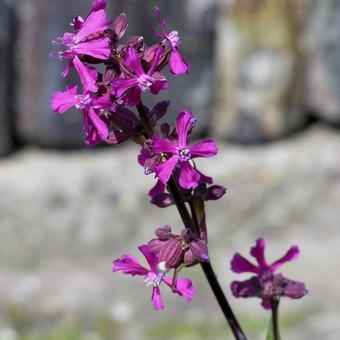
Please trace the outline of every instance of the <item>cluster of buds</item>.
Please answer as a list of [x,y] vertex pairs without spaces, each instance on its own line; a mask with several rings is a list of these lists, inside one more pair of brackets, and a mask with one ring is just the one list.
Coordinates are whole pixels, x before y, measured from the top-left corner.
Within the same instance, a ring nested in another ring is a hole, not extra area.
[[[142,146],[137,160],[147,175],[153,174],[157,181],[149,193],[151,203],[163,208],[178,202],[178,195],[183,205],[189,204],[191,209],[199,211],[199,219],[192,211],[191,222],[178,234],[173,233],[170,226],[159,227],[155,232],[156,237],[138,248],[148,262],[149,268],[144,267],[130,254],[124,255],[113,261],[113,272],[122,272],[123,274],[143,276],[147,286],[152,286],[152,302],[156,310],[161,310],[164,306],[159,287],[163,283],[175,293],[190,302],[196,291],[189,279],[177,277],[182,268],[209,263],[204,206],[204,202],[221,198],[226,192],[225,187],[213,184],[213,179],[197,169],[195,159],[200,158],[209,158],[215,156],[219,150],[214,140],[207,140],[193,144],[188,140],[196,124],[196,117],[188,110],[184,109],[179,113],[174,127],[168,121],[158,125],[159,120],[165,117],[170,106],[170,101],[161,101],[151,109],[142,104],[142,94],[147,91],[154,95],[168,88],[168,82],[164,74],[166,66],[172,75],[177,75],[188,73],[191,67],[178,50],[181,42],[177,31],[168,32],[165,19],[161,17],[160,9],[155,6],[155,16],[161,27],[161,32],[155,32],[156,44],[147,45],[142,36],[135,36],[125,39],[125,35],[128,25],[127,17],[123,12],[112,22],[106,17],[106,0],[94,0],[89,14],[84,18],[78,15],[72,20],[73,32],[67,32],[55,41],[64,50],[51,54],[67,60],[67,67],[61,72],[61,77],[67,77],[73,70],[78,74],[81,85],[80,91],[77,84],[69,84],[65,91],[55,92],[52,97],[51,106],[54,111],[63,113],[73,107],[82,111],[85,142],[88,146],[94,146],[101,142],[116,146],[130,139]],[[285,296],[296,298],[301,297],[307,292],[302,283],[289,280],[274,272],[280,265],[296,257],[298,249],[294,247],[281,259],[268,266],[264,256],[264,241],[260,239],[250,253],[257,259],[259,266],[255,266],[236,253],[232,262],[232,270],[236,272],[251,271],[257,275],[246,281],[232,283],[231,290],[236,297],[260,297],[267,308],[274,297]],[[137,113],[133,112],[132,106],[136,106]]]
[[160,261],[164,263],[165,267],[169,269],[174,268],[178,268],[183,265],[186,266],[192,266],[200,262],[209,261],[208,251],[206,242],[203,241],[194,235],[189,229],[185,229],[178,235],[172,233],[171,228],[169,225],[159,228],[155,232],[156,238],[151,240],[148,244],[150,251],[158,255]]

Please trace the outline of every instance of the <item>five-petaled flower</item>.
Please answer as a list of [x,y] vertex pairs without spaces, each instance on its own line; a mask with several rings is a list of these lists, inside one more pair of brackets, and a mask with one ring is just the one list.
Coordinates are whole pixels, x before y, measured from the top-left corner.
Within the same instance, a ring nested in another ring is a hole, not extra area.
[[150,267],[150,270],[141,265],[136,258],[131,255],[125,255],[113,261],[113,272],[121,271],[124,274],[143,276],[147,286],[152,285],[152,302],[155,309],[160,310],[164,308],[164,305],[159,287],[162,282],[171,287],[173,292],[183,297],[186,301],[190,302],[197,291],[192,285],[191,280],[184,278],[177,279],[174,283],[172,278],[165,275],[170,270],[165,267],[165,262],[160,262],[158,256],[150,251],[147,245],[143,245],[139,247],[139,249],[146,259]]
[[65,52],[61,50],[58,54],[60,58],[68,58],[70,61],[65,69],[62,73],[62,76],[65,77],[69,74],[71,67],[74,66],[74,58],[77,56],[87,56],[102,60],[107,60],[110,55],[110,39],[104,36],[104,32],[112,22],[107,19],[103,5],[105,8],[105,2],[101,2],[95,1],[92,6],[92,10],[85,20],[81,16],[76,16],[73,23],[74,29],[74,33],[66,32],[64,33],[63,37],[59,37],[56,42],[66,48]]
[[274,273],[284,264],[297,258],[299,254],[299,249],[297,246],[293,246],[288,250],[284,256],[269,265],[264,255],[265,247],[265,240],[261,238],[258,238],[255,246],[251,248],[250,253],[256,260],[259,265],[255,265],[238,253],[235,254],[231,262],[231,269],[236,273],[242,273],[249,272],[257,274],[248,280],[242,281],[233,281],[231,284],[231,289],[234,296],[246,298],[251,297],[258,297],[262,299],[262,306],[266,309],[271,308],[271,303],[272,299],[284,296],[296,299],[301,297],[308,293],[305,287],[304,283],[290,280],[279,274]]
[[98,97],[89,92],[85,92],[82,94],[78,94],[78,85],[71,85],[63,92],[55,92],[52,97],[51,104],[52,109],[56,112],[63,113],[70,109],[72,107],[83,110],[83,117],[84,121],[83,125],[83,129],[86,134],[86,144],[93,146],[97,144],[102,140],[106,140],[109,135],[109,129],[108,127],[109,123],[105,115],[106,110],[110,110],[114,111],[115,107],[112,102],[108,94]]
[[155,166],[155,172],[160,181],[164,184],[168,182],[176,166],[180,168],[179,182],[180,186],[186,189],[195,188],[203,175],[191,165],[190,160],[199,157],[211,157],[217,154],[218,151],[216,143],[212,140],[208,140],[195,144],[188,144],[188,134],[194,125],[196,121],[192,113],[186,110],[184,110],[179,113],[176,124],[177,133],[178,137],[177,140],[172,140],[168,138],[163,139],[158,135],[154,135],[151,142],[151,149],[156,154],[160,154],[165,157],[163,162],[161,162]]
[[164,53],[164,49],[160,46],[155,49],[151,65],[147,72],[144,71],[136,49],[131,47],[127,49],[124,59],[123,64],[125,68],[125,72],[124,77],[117,78],[112,84],[112,88],[114,93],[117,98],[124,96],[124,101],[126,105],[138,105],[141,101],[141,93],[150,90],[152,94],[158,94],[160,91],[168,88],[168,84],[166,78],[159,72],[156,69]]

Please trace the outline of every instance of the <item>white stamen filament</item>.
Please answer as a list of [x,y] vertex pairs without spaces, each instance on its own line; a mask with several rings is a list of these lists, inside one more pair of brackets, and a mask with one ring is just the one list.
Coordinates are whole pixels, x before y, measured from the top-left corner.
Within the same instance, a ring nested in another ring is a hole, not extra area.
[[161,283],[162,280],[165,275],[169,270],[165,265],[165,261],[161,261],[163,262],[159,262],[157,266],[158,275],[155,274],[151,276],[147,276],[144,280],[147,286],[153,285],[153,287],[158,287]]

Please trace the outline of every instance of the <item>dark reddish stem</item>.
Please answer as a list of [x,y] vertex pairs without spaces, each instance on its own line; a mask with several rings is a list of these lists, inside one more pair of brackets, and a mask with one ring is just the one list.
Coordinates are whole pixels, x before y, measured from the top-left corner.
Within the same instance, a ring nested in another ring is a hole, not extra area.
[[[240,340],[247,340],[247,339],[232,310],[220,285],[210,262],[205,262],[200,264],[211,288],[224,315],[234,335],[235,339]],[[192,215],[190,215],[189,211],[183,199],[173,178],[170,178],[168,185],[168,189],[174,199],[178,211],[185,227],[197,234],[199,230],[198,219],[193,208],[191,206],[191,211]],[[151,138],[154,132],[147,113],[143,104],[142,103],[137,105],[137,109],[143,125],[145,132],[147,138]]]
[[279,340],[281,339],[279,329],[278,313],[279,303],[279,299],[275,298],[273,298],[271,302],[272,317],[272,321],[273,331],[274,340]]

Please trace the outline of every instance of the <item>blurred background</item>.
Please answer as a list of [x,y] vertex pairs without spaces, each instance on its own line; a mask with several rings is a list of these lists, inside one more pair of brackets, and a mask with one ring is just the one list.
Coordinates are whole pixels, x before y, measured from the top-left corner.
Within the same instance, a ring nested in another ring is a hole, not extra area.
[[[282,339],[338,340],[340,336],[340,213],[340,0],[160,0],[160,4],[171,28],[180,31],[183,55],[193,64],[190,75],[171,79],[169,92],[162,97],[172,99],[170,119],[174,120],[179,109],[189,107],[199,118],[196,137],[218,138],[220,153],[215,159],[200,161],[199,166],[218,183],[228,187],[227,195],[217,202],[207,204],[211,259],[221,282],[250,339],[264,339],[269,313],[264,312],[256,300],[236,300],[230,296],[229,284],[235,277],[229,269],[229,263],[235,251],[246,254],[256,238],[261,236],[267,239],[269,259],[273,260],[282,255],[291,244],[299,244],[302,257],[282,269],[282,273],[289,278],[306,282],[311,294],[299,301],[283,300],[281,306]],[[0,0],[0,230],[0,340],[48,340],[165,339],[188,340],[232,338],[199,268],[185,270],[182,275],[189,276],[199,290],[192,304],[187,304],[164,289],[165,311],[158,313],[153,311],[150,301],[150,291],[140,279],[111,274],[111,260],[126,252],[138,256],[136,247],[152,238],[154,228],[170,223],[174,230],[180,230],[182,225],[174,207],[163,210],[150,205],[146,193],[154,182],[136,163],[137,147],[131,143],[115,149],[105,147],[89,150],[84,148],[80,112],[69,112],[62,116],[52,112],[49,106],[51,92],[63,89],[72,79],[63,80],[58,76],[65,64],[47,55],[54,47],[50,42],[68,29],[74,13],[87,14],[90,4],[88,0]],[[153,17],[154,1],[130,0],[108,0],[110,18],[124,11],[129,17],[128,35],[141,34],[151,43],[155,41],[151,31],[158,24]]]

